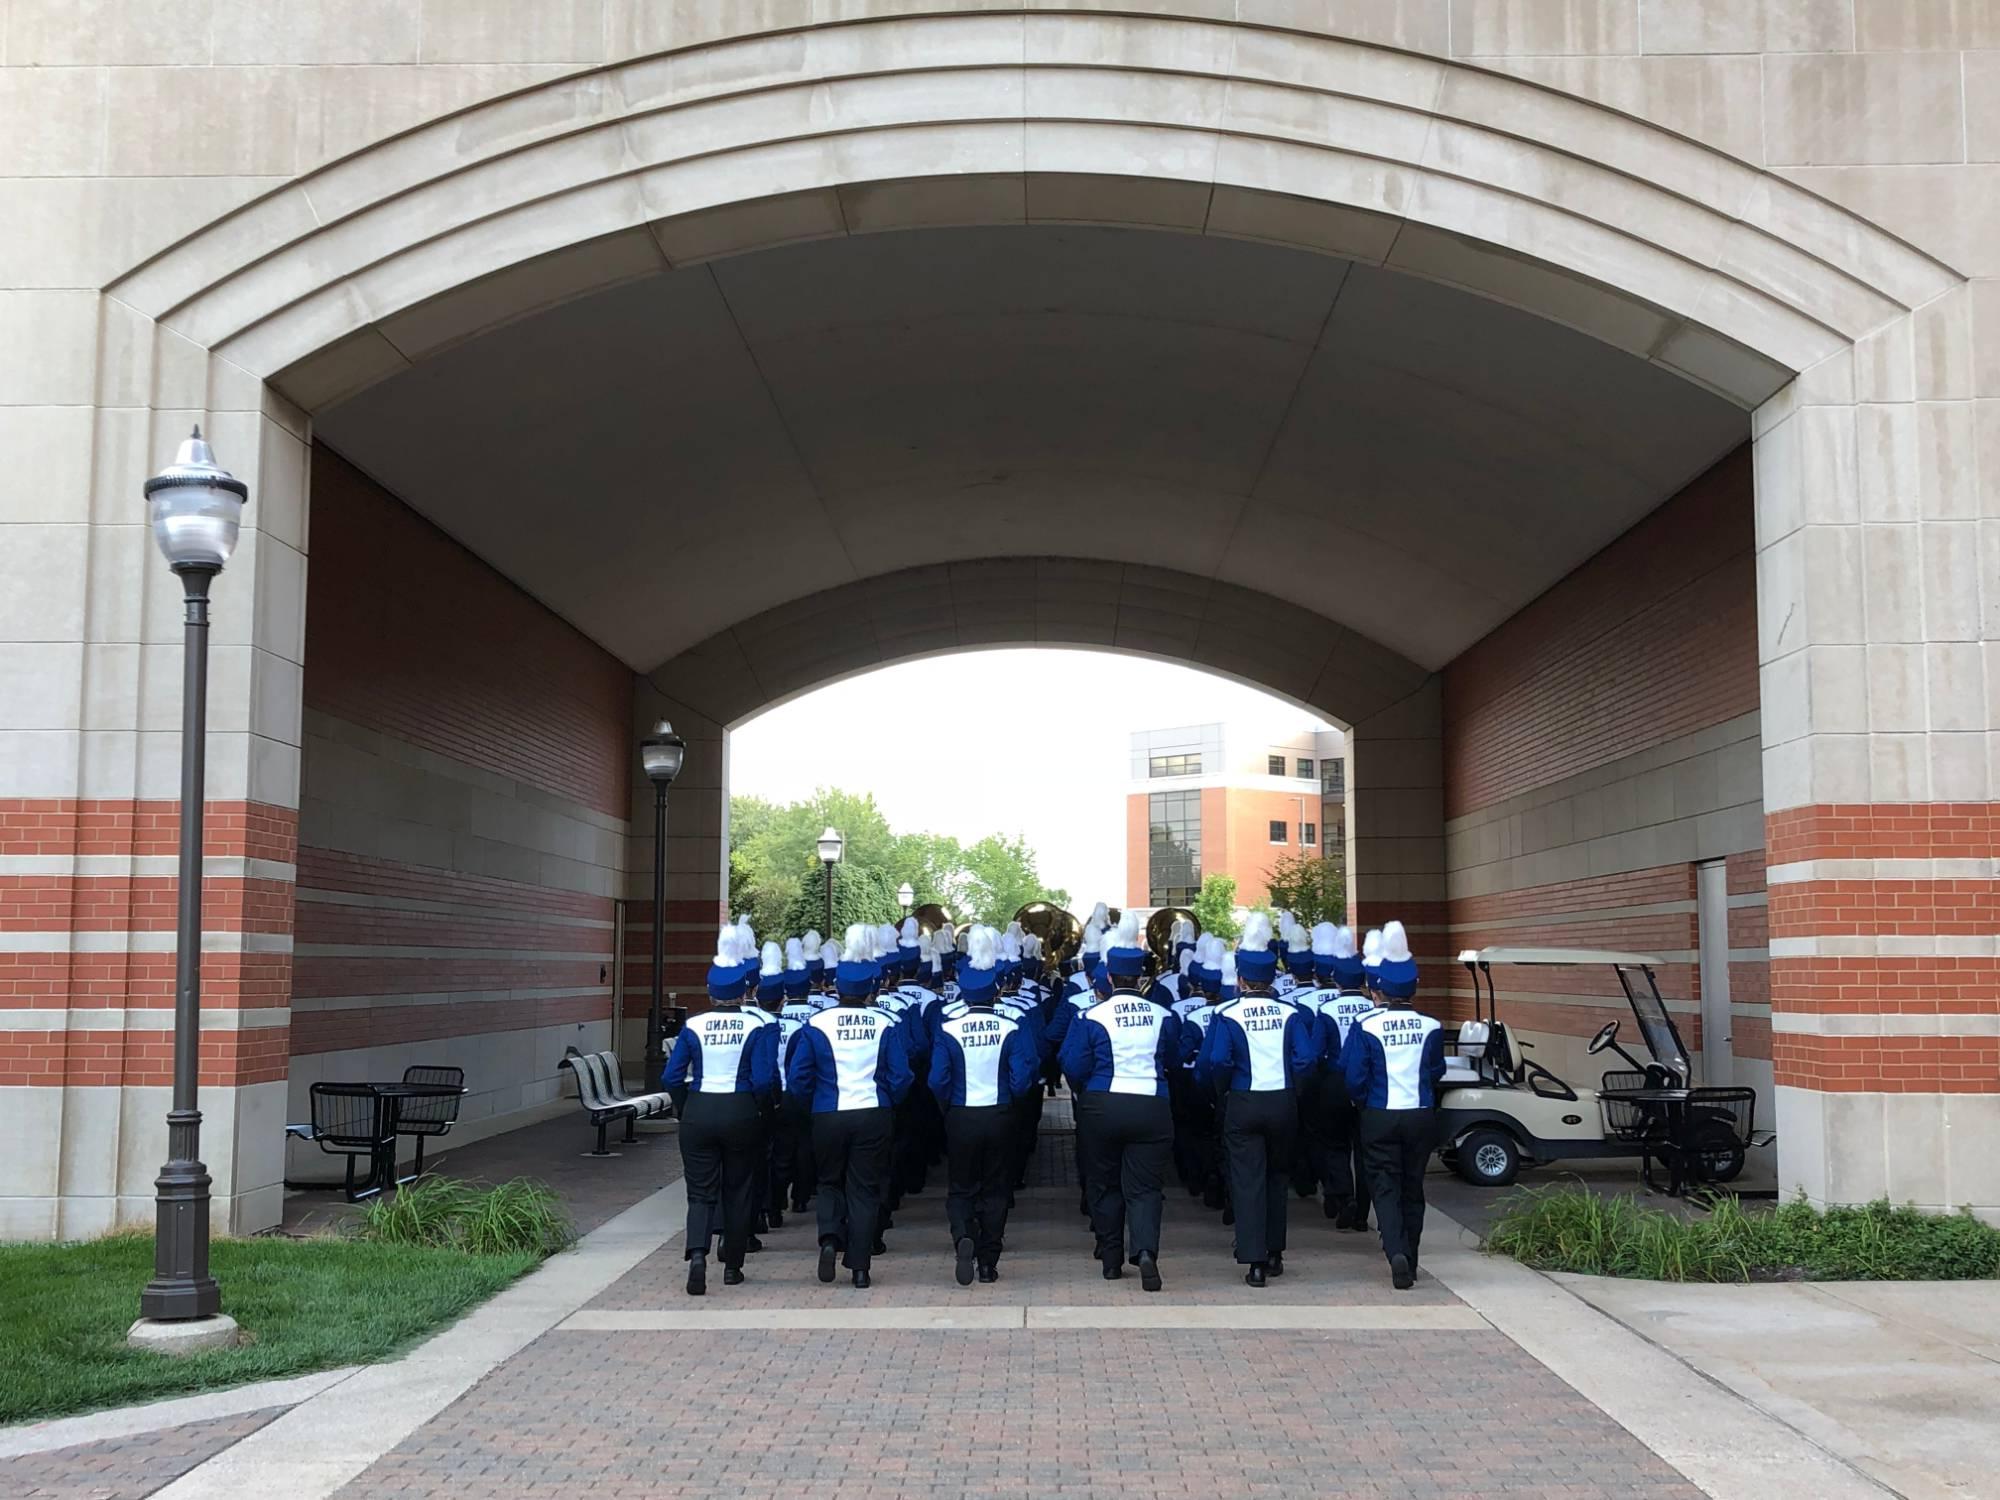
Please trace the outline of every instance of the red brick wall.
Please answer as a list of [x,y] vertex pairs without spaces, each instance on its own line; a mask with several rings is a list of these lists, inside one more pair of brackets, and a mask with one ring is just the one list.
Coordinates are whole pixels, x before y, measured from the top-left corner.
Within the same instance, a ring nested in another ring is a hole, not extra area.
[[617,816],[628,816],[632,675],[629,669],[322,445],[313,448],[311,562],[308,572],[305,706]]
[[1758,708],[1752,479],[1748,446],[1735,452],[1450,664],[1444,673],[1446,816],[1455,817]]

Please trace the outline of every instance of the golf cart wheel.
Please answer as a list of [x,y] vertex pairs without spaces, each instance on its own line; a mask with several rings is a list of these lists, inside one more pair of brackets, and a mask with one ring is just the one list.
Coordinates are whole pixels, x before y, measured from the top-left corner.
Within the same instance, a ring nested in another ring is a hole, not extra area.
[[1456,1168],[1462,1178],[1475,1186],[1506,1187],[1514,1182],[1523,1163],[1519,1147],[1510,1134],[1498,1128],[1484,1127],[1473,1131],[1461,1140],[1456,1149]]
[[1745,1149],[1730,1126],[1718,1122],[1696,1127],[1691,1143],[1694,1170],[1693,1175],[1703,1182],[1726,1183],[1734,1181],[1743,1170],[1746,1159]]

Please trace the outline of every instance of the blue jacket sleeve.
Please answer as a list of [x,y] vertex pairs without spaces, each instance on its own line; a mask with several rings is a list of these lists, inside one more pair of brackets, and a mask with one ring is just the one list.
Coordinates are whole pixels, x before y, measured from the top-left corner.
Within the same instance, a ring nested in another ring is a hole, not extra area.
[[662,1087],[670,1091],[688,1086],[690,1070],[697,1064],[698,1043],[692,1030],[684,1028],[677,1036],[660,1080]]
[[1034,1065],[1037,1070],[1054,1055],[1055,1044],[1038,1011],[1032,1008],[1024,1012],[1018,1023],[1019,1031],[1035,1060]]
[[777,1091],[777,1039],[781,1028],[777,1022],[773,1021],[760,1026],[751,1040],[746,1061],[746,1084],[749,1092],[768,1097]]
[[1318,1016],[1316,1012],[1301,1011],[1288,1019],[1285,1036],[1290,1073],[1294,1082],[1303,1082],[1317,1070],[1321,1049],[1321,1042],[1317,1028]]
[[1214,1089],[1219,1072],[1226,1074],[1233,1066],[1233,1035],[1235,1028],[1221,1017],[1212,1017],[1206,1032],[1202,1036],[1193,1065],[1194,1081],[1203,1089]]
[[932,1094],[942,1105],[954,1098],[956,1091],[954,1086],[958,1048],[941,1034],[934,1038],[931,1049],[927,1081]]
[[1437,1095],[1437,1087],[1445,1072],[1445,1060],[1443,1032],[1441,1027],[1431,1032],[1426,1039],[1420,1066],[1423,1096],[1435,1102]]
[[903,1027],[899,1024],[891,1026],[884,1031],[880,1045],[877,1075],[878,1086],[892,1105],[900,1102],[908,1093],[914,1081],[906,1034]]
[[1364,1030],[1358,1023],[1350,1027],[1341,1055],[1341,1068],[1350,1098],[1357,1106],[1365,1104],[1369,1096],[1373,1061],[1373,1046]]
[[789,1092],[807,1100],[810,1104],[816,1081],[816,1049],[813,1038],[816,1033],[812,1027],[806,1026],[794,1037],[787,1062],[786,1085]]
[[1050,1055],[1058,1055],[1079,1011],[1065,1000],[1059,1000],[1049,1014],[1045,1027],[1047,1049]]
[[1170,1015],[1168,1025],[1174,1029],[1175,1041],[1175,1062],[1184,1067],[1194,1064],[1204,1043],[1205,1033],[1199,1028],[1175,1015]]
[[1073,1016],[1061,1040],[1059,1058],[1061,1070],[1074,1091],[1082,1092],[1094,1075],[1095,1065],[1094,1049],[1090,1044],[1089,1033],[1095,1029],[1078,1015]]
[[1003,1053],[1010,1098],[1016,1100],[1027,1098],[1039,1087],[1041,1056],[1035,1032],[1022,1023],[1006,1041]]

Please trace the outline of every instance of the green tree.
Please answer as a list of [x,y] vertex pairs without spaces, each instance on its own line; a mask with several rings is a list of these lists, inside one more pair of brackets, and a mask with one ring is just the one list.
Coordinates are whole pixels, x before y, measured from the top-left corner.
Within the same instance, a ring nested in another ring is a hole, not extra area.
[[1212,934],[1227,940],[1234,940],[1241,932],[1235,913],[1237,882],[1231,877],[1219,874],[1209,874],[1204,877],[1198,893],[1190,909],[1195,913],[1204,934]]
[[963,851],[962,868],[964,889],[956,911],[962,910],[990,924],[1003,926],[1021,906],[1037,900],[1067,907],[1068,892],[1045,886],[1039,877],[1034,854],[1021,838],[990,835]]
[[1271,909],[1288,909],[1298,921],[1309,926],[1321,921],[1344,922],[1346,907],[1343,870],[1340,864],[1326,857],[1299,852],[1279,858],[1269,870],[1267,881]]
[[834,920],[831,933],[826,930],[824,874],[800,888],[766,935],[782,937],[802,935],[807,929],[820,930],[823,936],[840,938],[851,923],[862,922],[877,924],[898,920],[901,914],[894,887],[883,871],[862,866],[850,866],[844,861],[834,869]]

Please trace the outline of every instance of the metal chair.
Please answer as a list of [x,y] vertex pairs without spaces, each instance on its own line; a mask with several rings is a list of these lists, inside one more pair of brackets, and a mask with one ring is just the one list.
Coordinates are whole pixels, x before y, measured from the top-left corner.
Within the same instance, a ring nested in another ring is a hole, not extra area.
[[454,1065],[411,1065],[404,1070],[402,1081],[406,1083],[443,1085],[462,1092],[430,1097],[413,1097],[402,1099],[398,1113],[397,1134],[415,1136],[418,1144],[412,1177],[422,1177],[424,1169],[424,1144],[426,1139],[448,1135],[459,1116],[464,1082],[464,1070]]
[[[368,1083],[316,1082],[309,1087],[313,1138],[324,1153],[347,1157],[344,1190],[348,1202],[357,1202],[382,1191],[379,1167],[384,1149],[393,1150],[394,1135],[385,1135],[386,1116],[378,1092]],[[357,1191],[355,1176],[355,1159],[366,1156],[371,1163],[365,1184]]]
[[1754,1143],[1755,1090],[1747,1087],[1704,1087],[1690,1090],[1680,1121],[1679,1138],[1672,1143],[1680,1156],[1681,1175],[1698,1184],[1730,1182],[1741,1173],[1748,1147]]
[[[1602,1102],[1606,1129],[1615,1136],[1637,1138],[1643,1134],[1647,1119],[1645,1111],[1639,1106],[1626,1101],[1605,1098]],[[1607,1091],[1643,1088],[1647,1086],[1648,1074],[1638,1070],[1607,1070],[1601,1077],[1601,1088]]]

